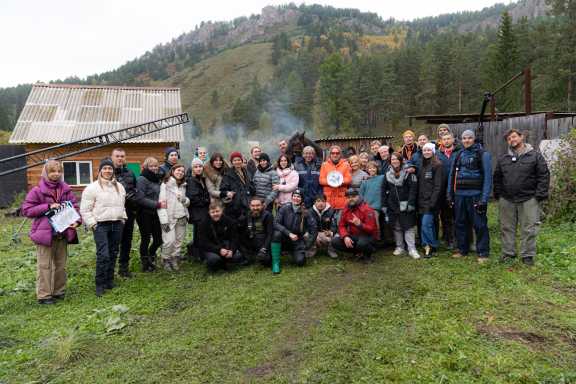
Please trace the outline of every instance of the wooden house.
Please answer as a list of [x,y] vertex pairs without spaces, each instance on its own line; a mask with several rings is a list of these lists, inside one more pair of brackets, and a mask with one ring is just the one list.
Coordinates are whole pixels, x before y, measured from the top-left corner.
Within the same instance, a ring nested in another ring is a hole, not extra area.
[[[70,85],[64,84],[35,84],[32,89],[11,136],[10,143],[24,145],[27,152],[96,135],[182,113],[180,93],[179,88],[130,87]],[[114,145],[126,149],[127,164],[136,174],[140,174],[140,165],[146,157],[153,156],[163,161],[165,147],[178,146],[183,139],[183,127],[179,125]],[[110,155],[113,146],[109,146],[63,159],[64,179],[75,191],[80,191],[97,177],[100,160]],[[37,184],[40,178],[42,167],[34,167],[27,170],[27,183],[29,189]]]

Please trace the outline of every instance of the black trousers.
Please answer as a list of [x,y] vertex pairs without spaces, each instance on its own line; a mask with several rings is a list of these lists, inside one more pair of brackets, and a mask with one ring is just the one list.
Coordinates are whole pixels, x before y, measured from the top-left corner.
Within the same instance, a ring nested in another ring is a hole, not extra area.
[[242,252],[236,251],[231,258],[227,258],[223,257],[218,254],[211,252],[203,252],[202,255],[203,258],[209,271],[214,272],[221,269],[225,269],[229,264],[237,264],[243,261],[244,259],[241,253]]
[[455,238],[454,215],[454,210],[447,203],[441,206],[439,214],[440,219],[442,228],[442,239],[449,245],[453,245]]
[[136,213],[132,210],[126,209],[127,216],[121,236],[121,240],[119,260],[119,264],[120,270],[124,270],[127,271],[129,267],[130,254],[132,243],[134,225],[136,217]]
[[250,263],[258,262],[263,265],[267,266],[271,265],[271,249],[267,249],[267,251],[265,255],[259,253],[260,249],[264,246],[265,236],[257,235],[251,238],[242,239],[241,244],[241,249],[242,253]]
[[337,236],[332,239],[332,246],[338,251],[348,253],[362,253],[366,257],[370,257],[375,250],[374,241],[373,237],[367,236],[350,236],[354,243],[354,248],[347,248],[342,237]]
[[158,215],[154,213],[142,211],[137,214],[136,219],[141,237],[140,248],[140,255],[142,267],[145,270],[154,266],[156,253],[162,244],[162,231]]
[[304,266],[306,262],[306,251],[307,247],[304,240],[300,235],[298,241],[292,241],[290,238],[279,231],[275,231],[273,238],[273,242],[277,243],[281,243],[282,250],[285,250],[291,253],[293,262],[298,266]]
[[122,235],[123,225],[121,221],[108,221],[104,222],[99,222],[94,230],[93,234],[96,246],[96,268],[95,283],[97,287],[112,288],[116,258],[117,256]]

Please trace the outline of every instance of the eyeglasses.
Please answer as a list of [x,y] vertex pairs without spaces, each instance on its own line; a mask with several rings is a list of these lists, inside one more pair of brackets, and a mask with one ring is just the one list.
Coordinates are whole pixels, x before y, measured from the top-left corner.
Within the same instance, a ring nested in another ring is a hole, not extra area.
[[335,154],[336,155],[340,154],[340,152],[331,152],[331,154]]

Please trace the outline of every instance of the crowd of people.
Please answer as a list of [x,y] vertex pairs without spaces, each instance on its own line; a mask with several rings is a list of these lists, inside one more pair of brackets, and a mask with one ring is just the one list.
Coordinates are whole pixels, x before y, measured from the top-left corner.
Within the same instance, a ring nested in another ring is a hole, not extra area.
[[[447,124],[441,124],[434,139],[407,130],[403,135],[403,145],[396,150],[375,140],[368,151],[356,154],[354,150],[332,146],[323,161],[312,146],[304,147],[298,155],[289,155],[285,139],[279,143],[280,155],[275,162],[258,146],[251,148],[249,160],[239,152],[233,152],[226,158],[220,153],[208,154],[205,148],[199,148],[189,167],[181,163],[179,149],[167,147],[163,161],[148,156],[141,165],[141,174],[137,177],[126,166],[126,151],[116,147],[108,158],[101,160],[96,180],[85,188],[79,204],[70,187],[63,180],[62,164],[55,160],[46,161],[39,184],[28,193],[22,207],[23,215],[34,219],[30,235],[37,248],[37,298],[40,304],[52,304],[65,296],[67,246],[78,242],[77,227],[83,223],[93,234],[96,250],[95,292],[98,297],[114,287],[116,263],[120,277],[131,278],[129,263],[135,221],[140,233],[140,264],[143,272],[153,272],[160,265],[167,271],[177,271],[184,261],[204,263],[210,272],[257,263],[280,273],[282,254],[300,267],[323,251],[332,259],[348,254],[354,259],[369,263],[378,247],[393,245],[393,255],[406,254],[415,259],[432,257],[442,241],[456,259],[475,251],[479,263],[485,263],[490,253],[487,208],[491,195],[498,202],[502,247],[501,261],[508,261],[516,257],[516,231],[520,231],[520,257],[525,264],[533,266],[540,215],[539,203],[548,197],[549,171],[543,156],[526,142],[522,132],[512,128],[505,134],[509,152],[497,159],[494,171],[491,154],[476,140],[474,131],[465,131],[457,141]],[[63,204],[71,205],[79,213],[78,220],[61,232],[55,230],[50,219]],[[189,224],[192,228],[192,242],[184,246]]]

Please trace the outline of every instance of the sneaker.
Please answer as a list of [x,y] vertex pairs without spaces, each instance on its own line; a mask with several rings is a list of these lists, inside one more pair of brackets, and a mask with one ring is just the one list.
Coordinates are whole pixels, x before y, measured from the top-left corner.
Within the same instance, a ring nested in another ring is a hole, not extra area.
[[426,245],[424,248],[424,258],[431,258],[433,253],[432,248],[430,245]]
[[477,260],[478,264],[482,265],[487,263],[488,262],[488,258],[486,257],[478,257]]
[[167,260],[164,260],[163,262],[163,266],[164,270],[168,272],[172,272],[173,270],[171,262]]
[[457,251],[452,254],[452,258],[462,258],[463,256],[463,254],[458,251]]
[[532,257],[523,257],[522,260],[523,264],[529,266],[534,266],[534,258]]
[[421,256],[420,255],[416,249],[413,249],[409,251],[409,256],[413,258],[414,259],[420,259]]
[[38,304],[43,305],[52,305],[56,303],[56,301],[52,298],[47,298],[43,299],[38,299]]
[[404,254],[405,252],[406,251],[402,248],[398,247],[394,250],[393,255],[395,256],[399,256]]
[[339,257],[338,254],[333,248],[329,247],[327,250],[327,253],[330,258],[337,259]]

